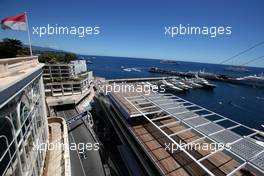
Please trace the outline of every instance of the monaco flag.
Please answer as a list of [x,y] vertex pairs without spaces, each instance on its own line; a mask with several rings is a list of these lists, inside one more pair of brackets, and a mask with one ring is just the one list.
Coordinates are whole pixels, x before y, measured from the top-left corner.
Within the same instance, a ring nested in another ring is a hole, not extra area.
[[26,22],[26,18],[25,14],[19,14],[17,15],[8,17],[2,20],[1,21],[0,23],[2,27],[2,29],[21,30],[22,30],[26,31],[28,27],[27,26]]

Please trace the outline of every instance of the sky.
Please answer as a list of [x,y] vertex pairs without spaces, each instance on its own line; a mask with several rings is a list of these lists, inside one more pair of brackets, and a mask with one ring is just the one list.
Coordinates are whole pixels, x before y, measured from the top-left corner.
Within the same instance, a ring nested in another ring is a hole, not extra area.
[[[212,63],[218,63],[257,43],[264,41],[264,36],[263,32],[264,26],[264,1],[262,0],[156,0],[154,1],[148,0],[69,0],[65,1],[43,0],[0,0],[0,19],[27,11],[28,15],[32,45],[47,47],[74,52],[79,54],[146,58],[163,59],[171,59],[175,60]],[[201,35],[191,35],[177,36],[172,38],[165,34],[164,26],[180,26],[178,24],[194,26],[232,26],[232,35],[223,35],[213,38]],[[46,24],[62,26],[100,26],[100,34],[80,38],[76,36],[68,35],[52,35],[40,37],[32,34],[32,27],[47,26]],[[226,63],[240,65],[254,58],[264,55],[264,45],[262,45]],[[28,44],[27,33],[23,31],[0,30],[0,39],[5,38],[16,38]],[[249,64],[249,66],[253,66],[264,67],[264,58]]]

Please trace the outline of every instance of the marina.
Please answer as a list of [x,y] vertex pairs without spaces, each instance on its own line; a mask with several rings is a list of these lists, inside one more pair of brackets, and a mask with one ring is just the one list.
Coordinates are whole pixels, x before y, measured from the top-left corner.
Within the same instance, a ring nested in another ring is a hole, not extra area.
[[225,176],[264,176],[264,52],[263,28],[264,2],[260,0],[246,1],[237,1],[221,0],[221,2],[192,0],[186,1],[120,1],[116,2],[78,1],[70,2],[48,1],[34,1],[20,2],[16,0],[1,3],[0,64],[0,176]]
[[149,71],[149,72],[154,73],[165,74],[170,75],[174,75],[184,77],[195,77],[209,79],[207,80],[220,81],[227,82],[237,84],[241,84],[256,87],[264,87],[264,77],[262,72],[262,74],[258,76],[256,75],[252,75],[241,77],[231,77],[226,75],[220,74],[216,74],[208,72],[202,71],[197,71],[199,72],[192,71],[182,72],[174,70],[166,70],[160,69],[156,67],[152,67]]

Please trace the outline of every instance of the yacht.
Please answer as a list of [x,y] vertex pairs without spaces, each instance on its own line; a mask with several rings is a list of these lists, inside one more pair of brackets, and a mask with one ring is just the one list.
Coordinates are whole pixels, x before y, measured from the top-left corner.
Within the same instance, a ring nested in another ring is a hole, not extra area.
[[212,79],[218,79],[217,75],[213,73],[207,72],[204,71],[206,70],[201,70],[198,72],[198,76],[205,78]]
[[184,83],[194,88],[199,88],[203,87],[203,86],[197,83],[195,83],[194,79],[185,79]]
[[130,68],[124,68],[123,71],[130,72],[133,70]]
[[132,70],[137,72],[141,72],[141,70],[137,68],[131,68]]
[[173,60],[164,60],[160,61],[160,64],[173,65],[178,65],[178,62],[177,62]]
[[173,83],[169,83],[165,80],[161,80],[163,81],[161,82],[169,88],[173,90],[179,91],[183,91],[183,89],[179,87],[172,84]]
[[195,78],[194,82],[199,84],[206,88],[212,89],[216,87],[216,85],[208,82],[206,79],[196,76],[196,80]]
[[174,85],[179,87],[183,89],[184,90],[188,90],[192,88],[192,87],[189,86],[180,81],[176,81],[175,80]]
[[238,83],[249,85],[254,86],[260,87],[264,87],[264,77],[263,73],[259,76],[255,75],[251,75],[243,77],[236,78],[232,79],[233,82]]
[[227,67],[224,69],[225,71],[238,72],[250,72],[250,70],[244,67],[234,66],[230,66],[232,67]]

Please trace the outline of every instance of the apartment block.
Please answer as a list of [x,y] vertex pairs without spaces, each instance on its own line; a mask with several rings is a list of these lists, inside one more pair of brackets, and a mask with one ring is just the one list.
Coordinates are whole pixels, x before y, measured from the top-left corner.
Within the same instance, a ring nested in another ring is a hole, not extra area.
[[92,71],[87,70],[86,61],[84,60],[74,60],[76,61],[72,61],[69,63],[63,63],[45,64],[44,68],[43,69],[43,77],[45,85],[45,90],[46,96],[61,96],[74,95],[83,94],[88,91],[93,78],[93,74]]

